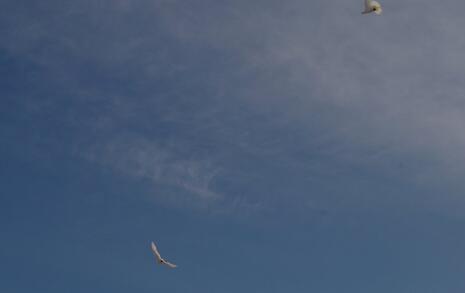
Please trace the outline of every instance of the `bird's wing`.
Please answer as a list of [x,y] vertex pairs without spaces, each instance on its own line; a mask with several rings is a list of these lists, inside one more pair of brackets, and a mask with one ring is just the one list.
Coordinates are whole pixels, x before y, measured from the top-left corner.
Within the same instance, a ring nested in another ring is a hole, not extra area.
[[371,9],[370,3],[371,5],[372,0],[365,0],[365,10],[367,11]]
[[151,248],[153,252],[159,261],[162,259],[160,254],[157,249],[156,244],[155,246],[154,242],[151,242]]
[[176,265],[166,261],[162,262],[169,267],[171,268],[175,268],[178,266]]

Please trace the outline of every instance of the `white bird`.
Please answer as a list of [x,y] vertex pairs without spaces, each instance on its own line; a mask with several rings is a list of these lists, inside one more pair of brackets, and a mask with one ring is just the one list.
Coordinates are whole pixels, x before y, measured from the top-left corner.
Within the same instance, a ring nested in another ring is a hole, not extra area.
[[361,13],[363,14],[367,14],[373,12],[379,15],[382,13],[382,8],[380,4],[376,1],[372,0],[365,0],[365,10]]
[[171,268],[175,268],[177,267],[176,265],[169,262],[163,259],[158,251],[158,250],[154,242],[151,242],[151,249],[154,254],[156,258],[158,263],[163,265],[163,264]]

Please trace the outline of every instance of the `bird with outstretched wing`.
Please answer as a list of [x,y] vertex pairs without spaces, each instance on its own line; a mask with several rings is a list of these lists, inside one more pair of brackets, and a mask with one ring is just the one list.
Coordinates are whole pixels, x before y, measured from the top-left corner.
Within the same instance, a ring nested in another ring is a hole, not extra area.
[[176,268],[178,266],[176,265],[171,263],[162,258],[154,242],[151,242],[151,249],[155,256],[157,260],[157,263],[168,266],[168,267],[172,268]]

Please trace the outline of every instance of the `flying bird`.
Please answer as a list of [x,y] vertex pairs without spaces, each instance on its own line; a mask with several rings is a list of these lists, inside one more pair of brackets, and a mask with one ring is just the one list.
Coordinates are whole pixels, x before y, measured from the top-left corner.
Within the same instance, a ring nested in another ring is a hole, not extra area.
[[373,12],[378,15],[380,15],[382,12],[382,8],[380,4],[376,1],[372,0],[365,0],[365,10],[361,13],[363,14],[367,14]]
[[171,268],[175,268],[177,267],[176,265],[169,262],[163,259],[158,251],[158,250],[154,242],[151,242],[151,249],[154,254],[156,258],[158,263],[164,265],[165,265]]

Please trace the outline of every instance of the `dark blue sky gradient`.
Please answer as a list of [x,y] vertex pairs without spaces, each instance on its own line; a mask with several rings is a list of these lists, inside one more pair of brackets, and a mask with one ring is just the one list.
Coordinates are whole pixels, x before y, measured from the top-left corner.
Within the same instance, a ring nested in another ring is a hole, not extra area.
[[[463,1],[454,0],[438,5],[437,1],[386,1],[382,17],[360,16],[364,1],[240,1],[227,2],[204,0],[190,2],[174,0],[28,1],[3,2],[0,17],[0,292],[295,292],[460,293],[465,291],[464,174],[465,73]],[[156,265],[148,245],[155,239],[164,257],[180,266],[174,271]]]

